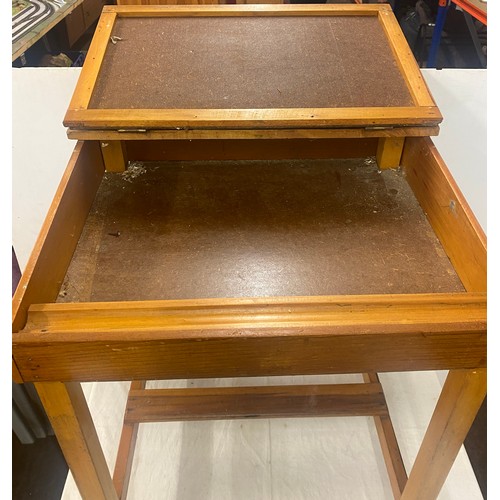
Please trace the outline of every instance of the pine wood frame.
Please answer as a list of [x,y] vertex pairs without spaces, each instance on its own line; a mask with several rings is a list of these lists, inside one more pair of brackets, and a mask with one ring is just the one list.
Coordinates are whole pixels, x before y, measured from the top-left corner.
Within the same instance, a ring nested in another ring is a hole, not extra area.
[[[407,179],[467,291],[457,294],[377,295],[321,297],[286,297],[271,299],[217,299],[115,303],[55,304],[57,295],[105,168],[97,141],[78,142],[13,300],[13,375],[16,382],[34,381],[84,500],[125,498],[139,421],[178,419],[181,412],[184,419],[221,418],[256,417],[326,415],[374,415],[395,499],[436,498],[486,393],[486,239],[430,138],[408,138],[402,160]],[[407,478],[381,387],[376,372],[451,369],[414,466]],[[132,380],[114,479],[108,471],[79,382],[90,380]],[[364,373],[365,383],[337,386],[249,388],[209,390],[195,394],[196,390],[144,390],[144,379],[298,374]],[[156,399],[155,411],[140,409],[143,397]],[[316,391],[318,405],[313,412],[307,403],[310,392]],[[208,410],[202,412],[192,396]]]
[[[384,4],[363,6],[347,5],[261,5],[167,6],[105,6],[100,20],[78,83],[63,123],[72,130],[72,138],[80,139],[77,130],[136,129],[154,130],[183,128],[196,129],[212,128],[261,129],[299,128],[401,126],[436,126],[442,119],[390,7]],[[371,108],[313,108],[244,110],[228,109],[136,109],[131,110],[109,109],[89,109],[88,107],[115,21],[117,17],[256,16],[361,16],[377,16],[416,106],[411,107]],[[110,139],[102,135],[100,139]]]
[[[197,138],[202,135],[238,139],[251,136],[262,138],[288,137],[319,138],[327,136],[331,138],[348,137],[381,137],[377,158],[380,168],[391,168],[399,166],[403,142],[400,137],[437,135],[442,117],[427,87],[412,53],[389,5],[221,5],[157,6],[131,5],[105,6],[99,22],[73,96],[64,119],[64,125],[68,127],[68,136],[73,139],[96,139],[104,142],[149,139]],[[119,17],[194,16],[355,16],[375,16],[380,22],[415,105],[406,107],[300,108],[267,109],[89,109],[89,104],[115,21]],[[105,164],[110,171],[125,170],[126,157],[118,153]],[[120,153],[124,146],[113,146],[114,151]]]

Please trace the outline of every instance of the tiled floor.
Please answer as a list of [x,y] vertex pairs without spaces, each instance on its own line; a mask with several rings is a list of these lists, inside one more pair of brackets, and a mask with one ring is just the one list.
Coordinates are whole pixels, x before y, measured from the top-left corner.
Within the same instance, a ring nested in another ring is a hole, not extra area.
[[[65,483],[68,469],[55,438],[51,436],[43,439],[36,440],[34,444],[21,444],[13,432],[12,467],[13,500],[33,499],[40,500],[60,500]],[[447,67],[454,67],[477,68],[481,66],[471,42],[463,17],[460,12],[454,12],[449,17],[448,25],[449,33],[443,40],[441,49],[438,59],[438,66]],[[486,500],[486,410],[487,406],[486,399],[466,440],[465,446],[484,497]],[[415,31],[412,16],[402,16],[400,21],[404,31],[410,41],[414,44]],[[13,262],[13,287],[19,276]]]

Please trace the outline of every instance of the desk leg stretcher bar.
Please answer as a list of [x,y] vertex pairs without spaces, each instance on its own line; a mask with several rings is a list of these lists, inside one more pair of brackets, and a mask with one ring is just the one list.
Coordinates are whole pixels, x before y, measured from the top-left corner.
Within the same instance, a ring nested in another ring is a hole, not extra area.
[[[373,415],[395,499],[436,499],[486,393],[486,239],[429,138],[406,138],[402,159],[406,178],[442,244],[466,291],[462,293],[356,295],[222,299],[151,300],[130,302],[55,303],[104,170],[99,141],[78,142],[13,300],[13,372],[17,382],[34,382],[83,499],[125,499],[139,423],[181,420],[359,415]],[[450,370],[415,463],[407,478],[377,372]],[[80,382],[132,380],[114,477],[107,468]],[[147,389],[144,381],[153,380],[294,375],[337,374],[363,373],[365,382],[360,384],[170,389]]]

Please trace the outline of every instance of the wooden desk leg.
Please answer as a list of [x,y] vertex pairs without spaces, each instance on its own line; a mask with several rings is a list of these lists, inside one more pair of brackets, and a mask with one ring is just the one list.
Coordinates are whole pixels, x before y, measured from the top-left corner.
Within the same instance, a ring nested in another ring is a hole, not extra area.
[[[113,481],[120,500],[126,499],[128,490],[134,455],[139,427],[139,423],[130,423],[124,422],[117,455],[113,477]],[[131,391],[138,390],[146,389],[146,381],[132,381],[129,390],[129,398]]]
[[[407,481],[407,476],[400,450],[393,426],[389,415],[374,416],[375,427],[378,435],[392,490],[395,500],[400,499],[401,493],[404,489]],[[366,373],[362,375],[365,383],[381,383],[377,373]]]
[[100,141],[100,145],[104,162],[105,169],[110,172],[122,172],[126,170],[128,161],[126,151],[126,147],[124,141],[115,140],[111,141]]
[[404,144],[404,137],[388,137],[386,138],[379,138],[377,148],[376,159],[379,169],[399,168]]
[[486,394],[486,369],[476,370],[460,370],[450,371],[446,380],[421,446],[400,500],[431,500],[436,499],[442,487]]
[[105,460],[85,397],[80,384],[76,383],[45,382],[43,383],[34,383],[36,388],[56,435],[59,444],[77,485],[83,500],[118,500],[108,467]]

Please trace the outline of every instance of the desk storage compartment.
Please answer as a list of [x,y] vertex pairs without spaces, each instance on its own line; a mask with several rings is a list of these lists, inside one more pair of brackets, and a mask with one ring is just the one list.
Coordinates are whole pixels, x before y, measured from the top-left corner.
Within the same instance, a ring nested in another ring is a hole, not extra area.
[[[133,161],[124,172],[105,172],[98,141],[78,142],[13,301],[13,369],[18,380],[35,382],[57,429],[62,427],[53,403],[56,391],[70,409],[82,405],[82,395],[72,382],[134,380],[114,480],[119,493],[125,492],[138,422],[182,419],[374,414],[395,496],[429,485],[429,492],[439,491],[456,452],[450,444],[447,424],[460,421],[455,437],[464,435],[484,395],[486,365],[486,239],[429,138],[406,138],[401,169],[379,171],[372,155],[360,158],[279,159],[257,147],[253,159]],[[451,369],[446,389],[408,483],[376,372]],[[145,380],[365,373],[365,384],[229,389],[159,394],[158,406],[145,410]],[[75,474],[82,494],[115,495],[102,455],[92,449],[78,454],[94,473]],[[445,458],[429,458],[428,452],[443,447]],[[81,417],[67,424],[81,430]],[[63,448],[72,448],[59,432]]]

